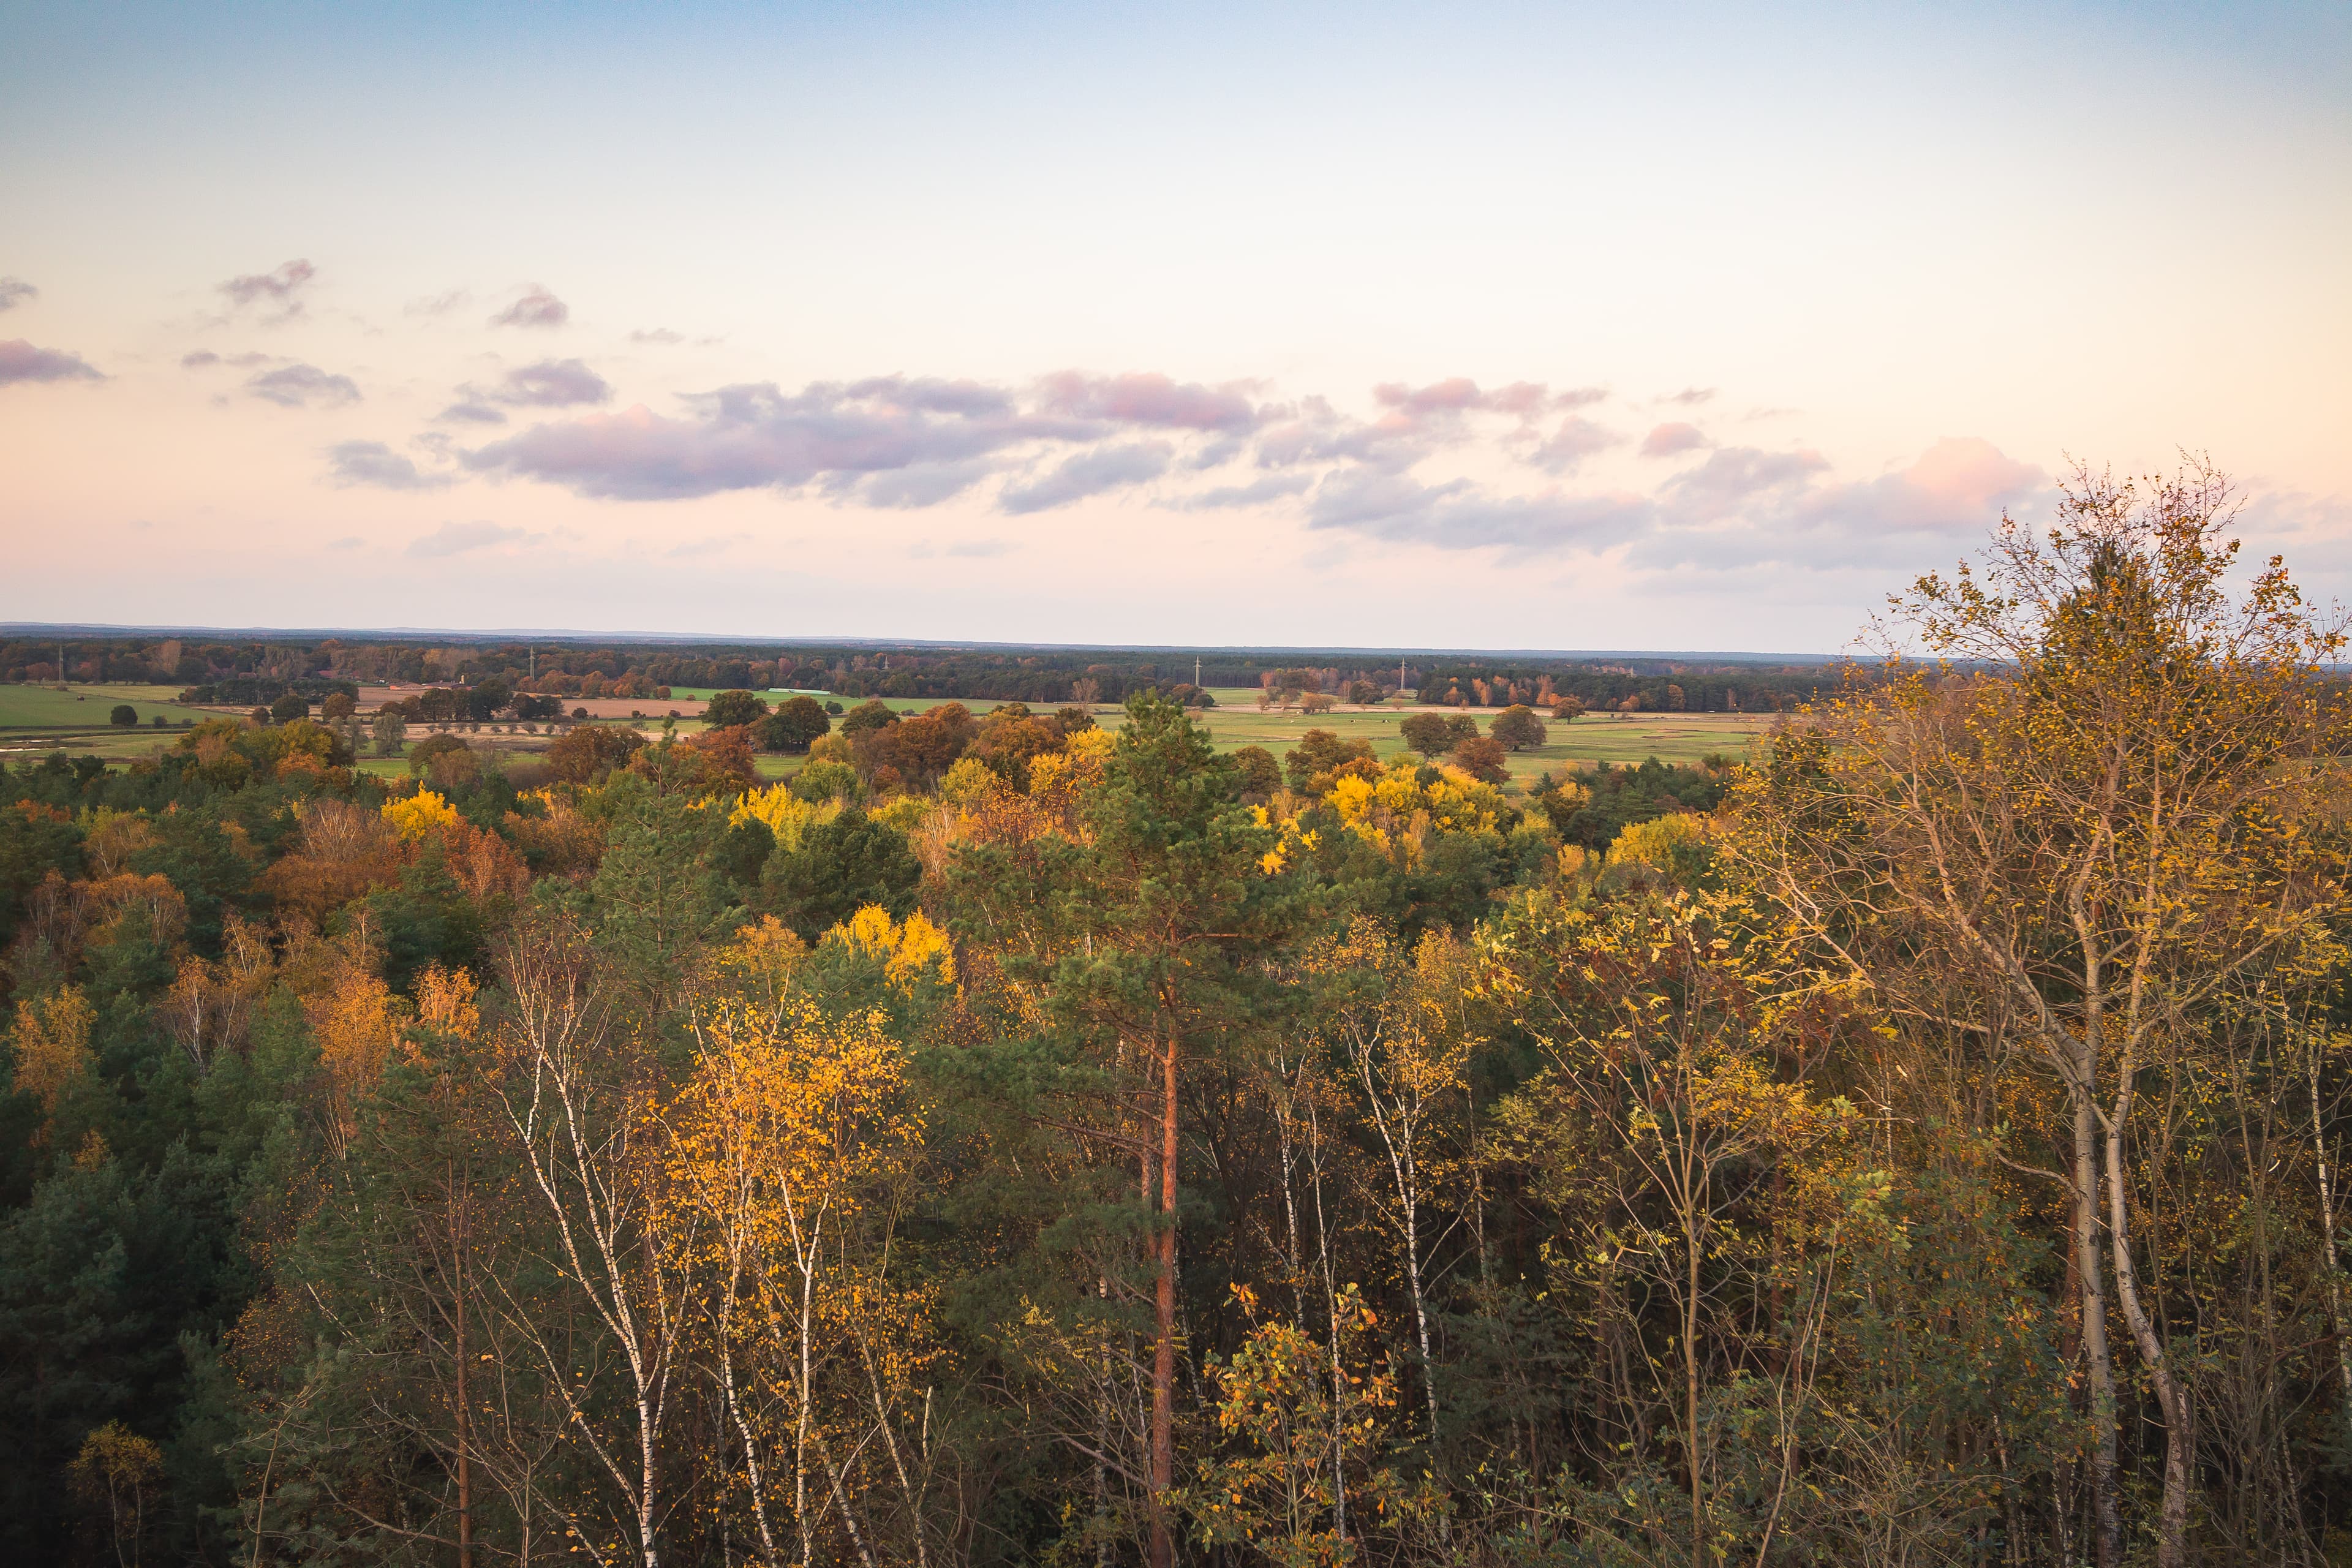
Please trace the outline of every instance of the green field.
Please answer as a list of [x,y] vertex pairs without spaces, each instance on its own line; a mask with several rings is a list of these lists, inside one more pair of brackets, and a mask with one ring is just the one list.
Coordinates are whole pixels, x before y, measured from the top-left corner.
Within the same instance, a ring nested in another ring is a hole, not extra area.
[[0,686],[0,731],[27,728],[80,730],[108,729],[108,715],[115,705],[128,703],[136,710],[142,726],[159,712],[174,724],[221,716],[204,710],[183,706],[174,701],[178,688],[144,685],[77,685],[65,689],[21,684]]
[[[1751,742],[1771,728],[1769,714],[1589,714],[1567,723],[1546,720],[1549,736],[1546,746],[1507,755],[1507,767],[1513,787],[1523,788],[1541,773],[1638,763],[1654,756],[1666,763],[1694,763],[1711,754],[1744,755]],[[1370,710],[1341,710],[1319,715],[1259,710],[1256,689],[1211,689],[1219,705],[1201,716],[1217,751],[1228,752],[1255,743],[1278,756],[1297,745],[1307,728],[1325,729],[1346,740],[1367,739],[1383,761],[1403,752],[1399,723],[1414,708],[1402,704]],[[890,708],[902,712],[926,710],[944,700],[885,699]],[[1097,705],[1097,721],[1115,730],[1124,718],[1118,705]],[[1000,705],[987,700],[966,700],[963,705],[977,713]],[[1473,710],[1483,730],[1492,722],[1493,711]],[[679,721],[681,734],[702,728],[698,723]]]
[[[19,685],[0,687],[0,754],[46,749],[61,741],[68,751],[124,762],[173,743],[182,724],[221,715],[170,701],[175,689],[149,686],[77,686],[67,689]],[[1541,773],[1640,762],[1653,756],[1668,763],[1695,763],[1714,752],[1740,756],[1771,724],[1769,716],[1719,714],[1587,715],[1569,723],[1548,721],[1549,744],[1506,759],[1512,788],[1523,788]],[[1280,757],[1311,728],[1325,729],[1346,740],[1369,739],[1377,756],[1388,761],[1404,751],[1398,726],[1408,707],[1339,710],[1319,715],[1259,710],[1254,688],[1213,690],[1220,705],[1201,716],[1218,752],[1259,744]],[[547,744],[544,736],[499,735],[488,726],[479,733],[460,730],[474,744],[528,753]],[[761,757],[759,765],[762,778],[784,777],[798,767],[798,758]],[[129,702],[141,715],[138,727],[116,730],[106,718],[117,702]],[[404,773],[404,763],[396,759],[364,758],[361,769],[371,773]],[[883,699],[895,711],[919,711],[939,705],[940,700]],[[1115,730],[1124,720],[1118,706],[1097,705],[1097,721]],[[660,709],[651,706],[637,727],[655,737],[661,732]],[[708,700],[709,690],[677,689],[673,700]],[[699,721],[679,720],[675,730],[682,736],[703,730]],[[1001,705],[990,700],[969,700],[963,705],[977,713]],[[161,712],[170,727],[157,731],[148,721]],[[1484,729],[1493,713],[1475,711]],[[412,740],[430,731],[412,725]]]
[[[61,689],[31,685],[0,685],[0,756],[46,750],[59,744],[75,754],[94,754],[114,761],[125,761],[173,744],[187,724],[222,716],[218,713],[177,704],[175,686],[88,684]],[[135,727],[116,728],[108,720],[117,704],[130,704],[140,721]],[[167,721],[167,728],[156,729],[150,721],[160,714]]]
[[[1589,769],[1600,763],[1635,763],[1654,756],[1664,762],[1691,763],[1715,752],[1741,757],[1755,738],[1769,730],[1768,716],[1717,714],[1643,714],[1582,717],[1567,723],[1547,720],[1547,745],[1507,755],[1507,766],[1513,786],[1523,787],[1543,773]],[[1405,751],[1398,726],[1409,710],[1342,710],[1314,716],[1233,706],[1208,710],[1202,720],[1220,752],[1255,743],[1281,757],[1311,727],[1329,731],[1344,740],[1369,739],[1376,755],[1386,761]],[[1491,712],[1475,712],[1483,730],[1492,721]],[[1116,710],[1103,714],[1103,722],[1117,725]]]

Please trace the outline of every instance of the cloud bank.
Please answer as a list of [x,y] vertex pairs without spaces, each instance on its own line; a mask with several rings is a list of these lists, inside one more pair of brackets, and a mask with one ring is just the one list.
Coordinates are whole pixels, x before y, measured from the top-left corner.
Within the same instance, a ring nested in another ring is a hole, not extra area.
[[[1730,568],[1773,563],[1817,568],[1871,565],[1974,532],[2047,488],[2047,476],[1972,437],[1942,440],[1906,468],[1867,479],[1838,479],[1824,456],[1808,447],[1726,445],[1694,417],[1654,424],[1638,438],[1605,421],[1606,391],[1519,381],[1488,388],[1466,378],[1372,386],[1368,415],[1349,414],[1321,396],[1271,399],[1259,383],[1192,384],[1153,372],[1103,375],[1066,370],[1023,386],[898,375],[785,388],[752,382],[681,397],[672,414],[640,405],[560,417],[455,455],[466,471],[490,479],[553,484],[594,500],[666,502],[753,489],[816,495],[844,505],[913,510],[978,494],[1000,514],[1022,518],[1145,486],[1155,505],[1185,511],[1285,510],[1307,530],[1445,551],[1489,551],[1507,559],[1617,552],[1636,568]],[[605,402],[613,389],[582,360],[524,366],[443,414],[445,421],[502,422],[508,410]],[[1629,485],[1568,485],[1588,461],[1618,447],[1665,468],[1662,477]],[[1693,387],[1662,401],[1696,410],[1715,394]],[[373,479],[353,480],[407,486],[406,472]],[[1476,477],[1429,469],[1469,466]]]

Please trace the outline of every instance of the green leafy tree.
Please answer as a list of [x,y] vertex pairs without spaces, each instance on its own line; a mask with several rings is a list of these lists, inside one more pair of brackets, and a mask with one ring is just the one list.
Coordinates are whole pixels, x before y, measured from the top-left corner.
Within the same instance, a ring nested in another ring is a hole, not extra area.
[[840,727],[845,735],[853,736],[881,729],[898,721],[897,713],[885,702],[877,699],[863,702],[844,716]]
[[266,710],[269,719],[278,722],[288,722],[307,718],[310,710],[310,705],[307,699],[289,691],[275,700]]
[[375,755],[381,756],[398,756],[404,743],[407,726],[404,715],[395,708],[388,705],[379,710],[373,721],[371,730]]
[[137,716],[134,708],[128,704],[119,704],[112,709],[110,715],[110,724],[118,727],[130,727],[137,724]]
[[1545,725],[1529,706],[1514,703],[1496,715],[1490,727],[1489,735],[1507,751],[1515,752],[1542,746],[1548,738]]
[[815,699],[802,694],[786,700],[755,727],[755,735],[762,750],[793,753],[805,752],[814,742],[831,731],[832,721]]
[[705,722],[712,728],[755,724],[769,715],[769,706],[762,698],[747,689],[731,689],[716,692],[707,704],[704,715]]
[[1318,795],[1328,790],[1335,778],[1351,763],[1361,763],[1376,773],[1377,768],[1371,743],[1367,740],[1342,741],[1335,732],[1311,728],[1305,732],[1298,746],[1286,754],[1284,767],[1291,787],[1303,793]]
[[831,820],[804,828],[798,850],[769,856],[761,876],[761,901],[806,941],[813,941],[866,905],[877,905],[900,921],[913,910],[921,868],[904,834],[852,805]]
[[723,873],[716,863],[719,842],[727,829],[726,813],[703,808],[688,793],[660,789],[659,781],[635,771],[614,774],[600,794],[599,806],[608,826],[605,851],[588,889],[600,950],[620,961],[638,994],[665,999],[674,996],[700,945],[723,930],[728,900]]
[[1247,745],[1238,749],[1228,758],[1234,769],[1237,796],[1249,804],[1263,804],[1282,787],[1283,778],[1279,763],[1270,751],[1262,746]]
[[1407,747],[1424,757],[1433,759],[1448,752],[1458,741],[1452,720],[1444,715],[1432,712],[1408,714],[1400,723],[1400,731]]
[[998,844],[968,850],[950,869],[961,926],[976,939],[1023,933],[997,951],[1008,974],[1037,991],[1046,1031],[1035,1082],[1064,1081],[1087,1117],[1103,1118],[1106,1106],[1125,1103],[1126,1113],[1096,1122],[1096,1137],[1141,1161],[1152,1221],[1152,1327],[1147,1460],[1151,1563],[1160,1568],[1173,1563],[1178,1246],[1183,1087],[1190,1063],[1282,1007],[1288,994],[1271,979],[1264,960],[1295,934],[1310,909],[1297,881],[1265,869],[1276,836],[1234,801],[1233,770],[1181,708],[1147,694],[1130,699],[1103,786],[1085,803],[1086,837],[1058,839],[1024,864]]

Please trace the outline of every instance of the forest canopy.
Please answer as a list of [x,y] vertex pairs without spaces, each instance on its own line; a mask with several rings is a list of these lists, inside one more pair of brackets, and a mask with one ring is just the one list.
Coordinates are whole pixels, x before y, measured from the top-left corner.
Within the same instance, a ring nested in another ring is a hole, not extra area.
[[[1519,708],[1499,738],[1433,713],[1392,761],[1317,730],[1290,754],[1214,752],[1171,666],[971,654],[579,653],[426,661],[419,648],[309,646],[260,658],[185,642],[102,654],[286,713],[200,724],[128,769],[57,753],[1,769],[0,1542],[21,1562],[1142,1564],[2308,1563],[2343,1562],[2352,1533],[2352,1357],[2339,1224],[2347,1110],[2342,627],[2304,604],[2282,564],[2237,561],[2227,485],[2196,468],[2144,482],[2079,471],[2049,528],[2005,524],[1979,560],[1897,595],[1884,666],[1850,677],[1431,661],[1408,674],[1422,699]],[[567,679],[726,688],[725,722],[686,741],[586,725],[526,769],[446,735],[403,777],[372,776],[311,707],[358,683],[433,675],[559,694]],[[1562,773],[1516,796],[1486,772],[1554,714],[1630,702],[1780,711],[1748,758]],[[1205,670],[1202,683],[1381,692],[1381,673],[1290,663]],[[808,692],[943,699],[925,714],[821,710]],[[806,754],[788,782],[761,780],[752,747]]]

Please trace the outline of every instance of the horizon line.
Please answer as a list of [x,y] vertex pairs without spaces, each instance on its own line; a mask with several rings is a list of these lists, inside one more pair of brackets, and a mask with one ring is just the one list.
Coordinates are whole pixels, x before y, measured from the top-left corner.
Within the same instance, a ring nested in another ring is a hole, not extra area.
[[0,636],[26,638],[112,637],[141,635],[242,637],[262,640],[361,637],[392,641],[413,640],[593,642],[728,646],[844,647],[889,648],[1220,654],[1327,654],[1415,658],[1468,656],[1564,658],[1716,659],[1740,662],[1837,662],[1855,657],[1852,654],[1761,650],[1497,647],[1285,644],[1061,642],[983,639],[899,638],[868,636],[771,636],[526,627],[467,629],[407,626],[233,626],[141,623],[0,621]]

